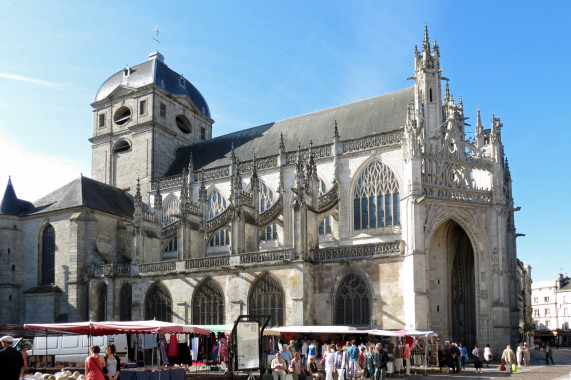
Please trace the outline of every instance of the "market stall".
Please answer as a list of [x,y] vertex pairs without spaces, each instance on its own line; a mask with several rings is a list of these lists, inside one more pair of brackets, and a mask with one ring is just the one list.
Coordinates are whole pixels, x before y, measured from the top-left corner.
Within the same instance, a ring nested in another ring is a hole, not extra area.
[[[30,330],[40,330],[46,333],[46,341],[48,335],[59,335],[62,331],[75,334],[86,335],[90,337],[117,334],[171,334],[172,337],[178,334],[209,335],[210,331],[204,329],[198,326],[181,324],[152,320],[140,321],[116,322],[112,321],[102,322],[87,322],[65,323],[41,324],[28,324],[23,326]],[[174,379],[172,380],[184,379],[184,370],[180,368],[169,368],[165,373],[165,369],[160,369],[160,373],[153,374],[158,368],[154,370],[146,369],[139,370],[135,369],[122,369],[120,373],[120,380],[130,380],[139,379],[145,380],[154,379],[155,374],[161,379]],[[154,352],[155,346],[153,343],[153,350],[151,363],[154,364]],[[170,341],[176,343],[176,339]],[[163,358],[167,355],[163,352]]]

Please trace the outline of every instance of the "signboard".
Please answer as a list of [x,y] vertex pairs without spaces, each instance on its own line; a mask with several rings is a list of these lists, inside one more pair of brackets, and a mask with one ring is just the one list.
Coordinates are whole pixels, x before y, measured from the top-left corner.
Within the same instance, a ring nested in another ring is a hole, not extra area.
[[260,354],[259,350],[260,346],[260,338],[259,323],[256,321],[242,321],[237,324],[236,334],[237,342],[236,350],[238,370],[259,369],[260,367]]

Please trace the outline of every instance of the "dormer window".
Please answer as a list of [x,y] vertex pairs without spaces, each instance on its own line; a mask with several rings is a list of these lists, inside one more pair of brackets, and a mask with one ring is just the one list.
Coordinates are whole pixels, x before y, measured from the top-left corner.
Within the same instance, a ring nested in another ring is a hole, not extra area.
[[186,81],[184,77],[180,77],[179,80],[179,84],[181,87],[185,87]]
[[129,76],[132,72],[132,71],[130,67],[126,66],[124,70],[124,75],[125,77]]

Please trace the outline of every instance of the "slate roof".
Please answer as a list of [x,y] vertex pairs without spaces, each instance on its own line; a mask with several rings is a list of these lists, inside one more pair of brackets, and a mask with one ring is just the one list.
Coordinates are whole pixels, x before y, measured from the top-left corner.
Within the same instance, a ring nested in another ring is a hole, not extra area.
[[111,214],[126,217],[132,217],[134,209],[132,197],[126,192],[117,188],[89,178],[82,176],[41,198],[33,203],[33,208],[26,213],[26,215],[33,215],[46,212],[57,211],[82,206],[88,207],[92,209]]
[[139,88],[149,84],[153,83],[170,93],[176,95],[184,95],[188,96],[197,108],[207,117],[211,117],[208,105],[200,92],[186,78],[184,88],[179,82],[181,75],[172,70],[159,58],[144,62],[130,68],[131,72],[128,76],[124,76],[124,69],[113,75],[103,83],[96,94],[95,101],[103,100],[114,90],[121,85],[133,88]]
[[0,214],[18,216],[26,213],[30,209],[34,207],[30,202],[23,200],[18,199],[17,197],[10,178],[9,179],[7,186],[0,205]]
[[218,137],[180,148],[177,151],[175,159],[165,174],[166,177],[182,173],[183,168],[188,168],[190,152],[193,156],[193,163],[195,170],[230,164],[231,145],[234,144],[237,157],[242,161],[251,160],[254,153],[259,157],[274,155],[279,153],[280,132],[283,134],[286,151],[296,150],[299,142],[305,149],[311,140],[314,146],[332,143],[335,121],[337,122],[340,139],[345,140],[358,138],[399,129],[404,126],[406,119],[407,107],[414,98],[414,88],[410,87],[405,89],[363,100],[263,125]]

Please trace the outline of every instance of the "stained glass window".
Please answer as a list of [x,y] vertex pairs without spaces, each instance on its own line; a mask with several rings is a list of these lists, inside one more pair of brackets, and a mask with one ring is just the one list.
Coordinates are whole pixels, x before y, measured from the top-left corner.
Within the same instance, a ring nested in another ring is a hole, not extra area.
[[284,323],[284,294],[278,282],[269,274],[265,274],[255,282],[250,291],[248,299],[248,312],[252,315],[271,315],[270,325],[275,326],[282,326]]
[[162,225],[163,227],[171,224],[177,221],[178,217],[180,213],[180,202],[178,198],[173,194],[169,194],[166,198],[163,203],[163,210]]
[[145,303],[145,319],[150,320],[154,319],[167,322],[172,322],[172,300],[170,294],[167,288],[159,282],[152,284],[147,293]]
[[[319,235],[331,235],[332,231],[331,227],[332,225],[332,216],[327,216],[322,219],[322,220],[319,227]],[[320,178],[319,181],[319,196],[322,196],[327,193],[328,190],[326,185],[324,181]]]
[[363,230],[396,225],[400,225],[400,205],[399,186],[395,176],[391,169],[379,161],[374,161],[364,170],[358,179],[353,195],[353,225],[355,230]]
[[230,242],[231,233],[229,229],[223,228],[214,233],[210,239],[209,244],[210,247],[220,247],[229,246],[231,242],[231,240]]
[[207,219],[209,220],[221,214],[227,207],[227,201],[225,197],[216,189],[212,190],[208,196],[207,215]]
[[[273,204],[275,202],[274,193],[270,187],[266,185],[263,181],[259,181],[259,209],[261,213],[269,209]],[[260,236],[260,240],[263,241],[278,240],[278,230],[277,223],[273,223],[272,225],[268,226],[261,232]]]
[[370,314],[369,295],[365,284],[361,277],[353,273],[348,273],[342,280],[337,290],[335,301],[336,302],[335,325],[366,326],[370,325]]
[[47,225],[42,234],[42,244],[41,267],[41,284],[53,284],[55,281],[55,228],[51,225]]
[[206,278],[194,292],[192,303],[192,324],[207,325],[224,324],[224,298],[222,290],[216,282],[210,278]]

